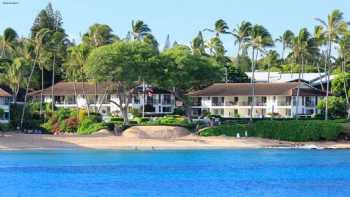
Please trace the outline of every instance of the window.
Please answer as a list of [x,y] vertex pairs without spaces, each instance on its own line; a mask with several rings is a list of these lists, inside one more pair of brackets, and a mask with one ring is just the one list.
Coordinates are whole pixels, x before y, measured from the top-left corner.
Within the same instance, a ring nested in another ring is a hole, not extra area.
[[171,95],[167,94],[166,94],[164,95],[163,96],[163,105],[170,105],[171,103]]
[[146,99],[146,103],[150,105],[153,105],[154,101],[153,103],[153,96],[147,96]]
[[213,112],[214,115],[218,115],[223,116],[224,114],[224,109],[214,109]]
[[171,107],[163,107],[163,113],[170,113],[171,111]]
[[140,99],[138,95],[137,95],[133,97],[133,100],[134,104],[140,104]]
[[215,106],[223,106],[224,102],[224,97],[212,97],[212,105]]
[[9,112],[4,112],[3,116],[1,118],[0,116],[0,120],[9,120]]

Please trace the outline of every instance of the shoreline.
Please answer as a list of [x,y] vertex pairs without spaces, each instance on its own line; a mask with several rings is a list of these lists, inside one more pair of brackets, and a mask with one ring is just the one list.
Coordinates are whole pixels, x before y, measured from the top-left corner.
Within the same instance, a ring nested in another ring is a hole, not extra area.
[[238,139],[233,137],[220,136],[216,137],[204,137],[191,135],[183,137],[168,139],[147,139],[118,136],[109,135],[97,136],[57,136],[41,134],[29,134],[5,133],[4,137],[0,137],[0,151],[43,150],[137,150],[141,151],[164,150],[200,150],[229,149],[350,149],[350,142],[340,141],[342,142],[291,142],[274,140],[251,137]]

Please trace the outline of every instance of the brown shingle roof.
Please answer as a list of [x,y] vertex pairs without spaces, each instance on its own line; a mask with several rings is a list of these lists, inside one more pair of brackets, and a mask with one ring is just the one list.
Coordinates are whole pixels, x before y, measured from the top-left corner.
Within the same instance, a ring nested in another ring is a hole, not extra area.
[[[218,83],[210,86],[202,90],[192,92],[187,95],[191,96],[251,96],[252,92],[253,85],[249,83]],[[257,96],[267,96],[280,95],[289,96],[296,95],[298,83],[291,83],[255,83],[255,92]],[[300,83],[300,96],[308,96],[315,95],[324,96],[325,93],[308,85],[304,83]]]
[[[90,95],[94,95],[95,93],[95,89],[97,94],[104,94],[107,88],[110,83],[98,83],[96,88],[94,83],[90,83],[86,82],[84,83],[84,87],[82,82],[77,82],[76,85],[76,90],[77,94],[83,94],[85,91],[85,94]],[[74,95],[75,93],[74,86],[74,82],[58,82],[53,86],[54,90],[54,95],[57,96]],[[52,91],[52,87],[50,87],[43,90],[43,95],[51,95]],[[30,96],[38,96],[41,94],[41,90],[40,90],[29,93]]]
[[1,88],[0,89],[0,97],[11,97],[11,94]]
[[[98,83],[96,88],[94,83],[90,83],[86,82],[84,84],[84,90],[83,87],[83,83],[81,82],[77,82],[76,84],[76,88],[77,94],[83,94],[85,90],[85,94],[90,95],[95,95],[95,90],[97,94],[102,95],[104,94],[107,88],[108,88],[109,93],[111,93],[116,92],[111,82],[106,82]],[[54,90],[54,95],[56,96],[60,96],[75,95],[74,84],[74,82],[58,82],[53,86]],[[153,87],[151,88],[150,88],[154,94],[161,94],[170,93],[167,91],[159,88]],[[43,90],[43,95],[51,95],[52,93],[52,88],[50,87]],[[41,92],[41,90],[37,90],[30,93],[28,94],[31,96],[40,96]],[[135,92],[142,92],[142,87],[135,88]]]

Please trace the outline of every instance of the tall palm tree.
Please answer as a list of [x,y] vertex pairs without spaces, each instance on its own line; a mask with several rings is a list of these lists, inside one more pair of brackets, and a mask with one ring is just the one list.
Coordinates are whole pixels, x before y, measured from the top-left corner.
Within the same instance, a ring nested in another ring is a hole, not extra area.
[[220,19],[216,21],[214,25],[214,29],[205,28],[203,31],[207,31],[215,33],[215,36],[218,37],[221,35],[219,34],[228,34],[229,32],[228,33],[229,28],[227,24],[223,19]]
[[6,28],[4,31],[1,42],[1,54],[0,54],[2,59],[9,59],[11,54],[12,53],[14,52],[16,44],[18,37],[16,31],[11,28]]
[[44,39],[47,34],[50,33],[50,30],[46,28],[43,28],[37,33],[33,41],[35,46],[34,50],[35,56],[33,61],[32,62],[32,67],[29,76],[27,80],[25,97],[24,100],[24,104],[22,110],[20,126],[21,129],[23,129],[23,124],[24,118],[27,102],[28,94],[31,81],[33,74],[35,70],[40,52],[42,49],[44,43],[43,42]]
[[243,51],[245,51],[245,49],[250,38],[250,32],[252,29],[252,24],[249,22],[243,21],[230,33],[234,36],[235,40],[234,44],[237,45],[238,45],[237,54],[237,60],[241,54],[242,56]]
[[[313,36],[315,40],[315,44],[316,44],[318,48],[320,48],[325,45],[326,39],[323,32],[324,31],[323,26],[319,25],[318,25],[314,27],[314,32]],[[320,65],[322,61],[322,56],[319,55],[315,62],[316,62],[316,64],[317,70],[319,74],[319,78],[321,79],[323,77],[321,73]],[[322,82],[321,85],[321,90],[324,91],[324,87]],[[324,52],[321,53],[324,54]],[[326,60],[325,63],[326,65]]]
[[326,102],[325,109],[325,120],[328,120],[328,105],[329,87],[329,83],[330,77],[329,77],[331,66],[331,60],[332,48],[333,44],[335,44],[338,38],[340,33],[346,31],[347,27],[347,23],[343,21],[343,13],[339,10],[336,9],[331,12],[328,16],[326,21],[319,18],[315,19],[320,22],[324,27],[324,32],[325,36],[327,39],[327,67],[325,73],[326,71],[327,77],[326,98],[325,104]]
[[108,25],[102,24],[95,24],[91,26],[90,25],[88,32],[83,35],[82,39],[84,44],[85,44],[91,47],[98,47],[103,45],[112,43],[114,40],[118,40],[118,37],[112,34],[112,30]]
[[255,71],[256,63],[259,53],[260,52],[264,52],[265,48],[274,46],[274,43],[270,33],[269,32],[266,28],[261,25],[254,25],[250,33],[250,37],[248,46],[251,48],[252,53],[251,60],[252,58],[251,69],[252,75],[251,79],[252,89],[252,98],[250,116],[250,121],[252,121],[253,117],[253,113],[255,102],[256,104],[255,85]]
[[[82,44],[68,48],[68,57],[66,62],[65,63],[66,69],[68,73],[73,79],[74,84],[74,88],[75,100],[77,99],[77,90],[76,85],[78,77],[82,82],[83,95],[86,101],[87,97],[85,93],[85,76],[84,67],[86,63],[86,61],[90,51],[90,49],[87,45],[83,44]],[[89,104],[87,101],[87,108],[88,116],[90,113]]]
[[341,63],[341,70],[343,82],[343,86],[345,98],[346,98],[348,115],[347,117],[349,120],[350,116],[350,107],[349,98],[347,90],[347,84],[348,82],[346,72],[347,72],[346,68],[346,64],[349,59],[350,43],[350,33],[349,31],[345,31],[339,39],[338,42],[338,53],[340,57]]
[[14,105],[17,101],[17,97],[21,86],[22,86],[24,78],[24,73],[25,68],[24,68],[27,62],[26,61],[24,58],[15,58],[12,62],[12,63],[7,65],[5,73],[0,74],[0,82],[2,82],[8,84],[11,89],[13,98]]
[[151,30],[146,23],[145,24],[142,20],[138,20],[135,22],[136,21],[132,21],[132,26],[131,33],[133,37],[134,40],[139,40],[143,39],[143,37],[151,32]]
[[268,83],[270,83],[270,75],[271,67],[273,66],[277,66],[279,61],[279,55],[276,50],[270,50],[266,52],[265,53],[265,57],[267,65],[268,75]]
[[291,56],[294,57],[295,62],[299,63],[299,69],[298,84],[297,88],[296,107],[296,111],[295,115],[296,119],[298,119],[299,107],[299,100],[301,80],[304,70],[305,60],[313,55],[318,49],[315,40],[306,28],[302,28],[299,32],[298,35],[293,38],[292,45],[292,49]]
[[281,57],[284,63],[284,57],[286,49],[291,47],[292,41],[294,37],[294,33],[290,30],[286,30],[280,37],[276,39],[276,41],[281,43],[282,45],[282,50]]

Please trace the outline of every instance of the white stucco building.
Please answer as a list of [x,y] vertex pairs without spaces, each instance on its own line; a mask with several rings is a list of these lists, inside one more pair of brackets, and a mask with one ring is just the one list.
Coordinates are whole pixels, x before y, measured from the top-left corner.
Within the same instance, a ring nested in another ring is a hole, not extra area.
[[[119,114],[120,112],[119,108],[112,101],[119,103],[116,93],[112,90],[113,86],[106,83],[96,85],[89,83],[82,83],[80,82],[75,84],[72,82],[60,82],[51,87],[44,89],[43,94],[44,101],[47,103],[52,103],[52,87],[53,89],[55,107],[74,108],[85,108],[89,107],[92,111],[96,110],[103,115],[114,114]],[[135,109],[142,113],[144,108],[144,114],[147,116],[153,116],[170,114],[174,112],[175,104],[175,96],[168,91],[153,87],[146,86],[144,94],[143,91],[143,87],[141,86],[135,88],[131,101],[129,105],[130,109]],[[30,95],[35,101],[40,101],[41,90],[30,93]],[[77,96],[75,99],[75,92]]]
[[12,98],[11,94],[4,90],[0,88],[0,107],[4,112],[5,113],[1,116],[0,117],[0,123],[8,123],[10,119],[10,106],[12,99]]
[[211,115],[219,115],[226,118],[246,118],[250,117],[251,110],[251,106],[253,103],[253,109],[252,113],[254,118],[273,117],[288,118],[297,115],[311,116],[317,114],[317,103],[325,94],[325,93],[305,83],[300,83],[299,98],[297,95],[298,83],[294,82],[286,83],[255,83],[255,91],[256,99],[254,103],[252,95],[253,85],[249,83],[224,83],[214,84],[202,90],[196,91],[189,94],[192,98],[193,102],[192,107],[192,112],[194,117],[199,117],[209,112]]

